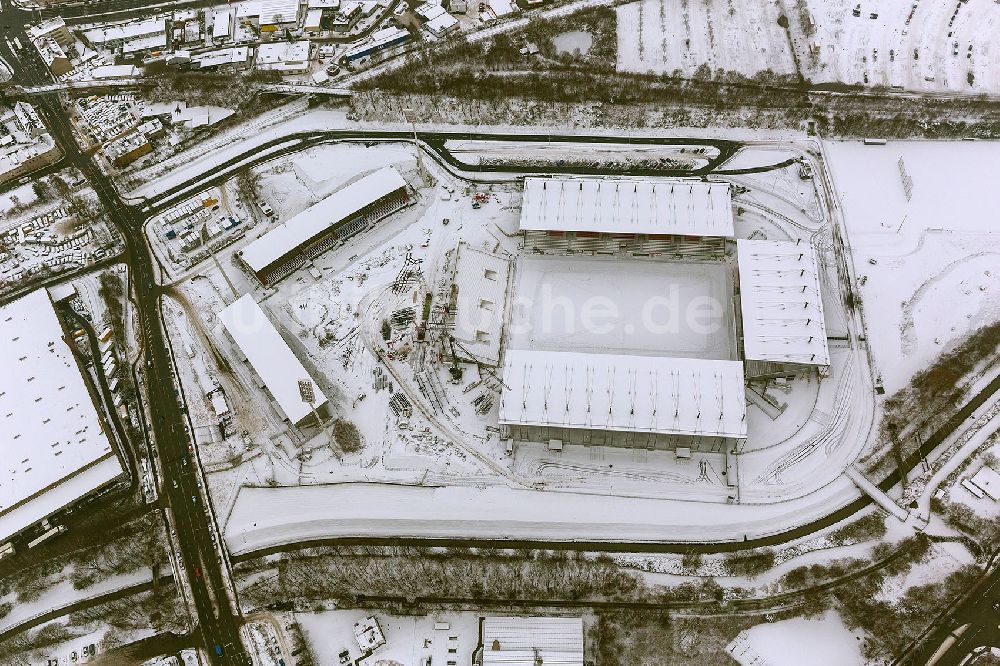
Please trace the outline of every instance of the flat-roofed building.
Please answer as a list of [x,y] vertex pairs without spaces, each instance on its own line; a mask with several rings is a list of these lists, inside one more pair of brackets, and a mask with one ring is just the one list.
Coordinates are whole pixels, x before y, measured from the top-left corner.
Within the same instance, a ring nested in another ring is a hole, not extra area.
[[238,68],[249,65],[251,53],[251,48],[244,46],[219,49],[200,53],[192,57],[192,64],[199,69],[214,69],[226,67]]
[[243,248],[238,254],[242,262],[263,286],[269,286],[279,281],[304,264],[308,259],[324,252],[340,240],[351,236],[378,220],[406,205],[410,201],[406,182],[393,167],[384,167],[355,181],[277,226]]
[[212,38],[214,42],[219,43],[232,40],[234,29],[234,15],[232,11],[224,10],[216,13],[213,20],[213,27]]
[[734,236],[734,226],[730,186],[726,183],[710,183],[688,180],[581,178],[525,178],[520,228],[525,234],[525,249],[541,252],[618,252],[686,257],[720,257],[724,252],[725,240]]
[[310,58],[310,42],[305,40],[294,42],[276,42],[260,44],[257,51],[256,65],[259,70],[276,71],[286,74],[302,73],[308,71]]
[[482,666],[584,666],[584,642],[582,617],[484,617],[481,622]]
[[405,29],[393,27],[389,27],[372,33],[369,40],[347,51],[344,56],[347,63],[353,63],[409,41],[410,33]]
[[[266,388],[287,420],[296,427],[312,421],[313,409],[322,419],[326,412],[327,398],[289,347],[273,324],[251,294],[246,294],[220,312],[219,317],[225,329],[262,382],[261,387]],[[315,401],[310,405],[304,402],[299,382],[307,382]]]
[[697,451],[728,451],[747,437],[743,364],[737,361],[529,350],[507,350],[504,362],[502,400],[499,418],[504,437],[520,441],[550,442],[670,450],[681,447]]
[[136,78],[141,75],[141,70],[134,65],[129,65],[103,65],[95,67],[90,71],[90,79],[121,79]]
[[425,24],[425,28],[430,32],[437,37],[442,37],[449,33],[457,31],[460,27],[458,19],[446,12],[444,12],[430,20]]
[[737,240],[742,345],[750,376],[759,376],[807,367],[828,368],[830,360],[820,282],[819,267],[815,250],[809,241]]
[[323,13],[323,9],[309,9],[303,24],[303,30],[310,32],[318,32],[321,28]]
[[300,0],[256,0],[259,7],[259,24],[262,32],[270,32],[286,27],[294,27],[299,23]]
[[452,334],[457,343],[456,354],[465,360],[490,366],[497,366],[499,362],[510,265],[509,259],[477,249],[462,242],[459,246],[451,298],[451,308],[454,313],[454,323]]
[[123,45],[127,42],[142,43],[142,40],[153,40],[158,43],[165,45],[167,23],[164,17],[160,16],[143,20],[113,25],[107,25],[86,31],[83,36],[94,46],[100,48],[114,49]]
[[3,448],[0,479],[0,542],[105,487],[123,474],[123,468],[107,434],[107,424],[83,378],[82,370],[67,341],[68,337],[58,319],[47,291],[40,289],[0,308],[0,373],[4,378],[0,388],[0,444]]

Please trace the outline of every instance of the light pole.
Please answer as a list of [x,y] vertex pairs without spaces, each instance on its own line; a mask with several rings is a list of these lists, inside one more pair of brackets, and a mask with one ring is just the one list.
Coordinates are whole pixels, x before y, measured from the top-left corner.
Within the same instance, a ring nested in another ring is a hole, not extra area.
[[401,110],[405,121],[410,122],[413,135],[413,142],[417,154],[418,170],[422,182],[426,185],[429,181],[424,165],[422,157],[422,150],[419,144],[415,121],[412,115],[414,113],[412,108],[401,108]]

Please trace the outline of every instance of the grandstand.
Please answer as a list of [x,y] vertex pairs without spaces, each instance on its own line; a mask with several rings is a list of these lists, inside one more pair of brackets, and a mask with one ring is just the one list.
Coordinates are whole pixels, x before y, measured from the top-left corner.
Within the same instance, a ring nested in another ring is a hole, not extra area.
[[737,241],[743,357],[746,361],[748,376],[764,376],[814,367],[824,371],[830,362],[817,258],[813,247],[806,241],[741,240]]
[[336,243],[357,233],[382,218],[405,206],[410,201],[406,182],[393,167],[384,167],[350,184],[296,215],[244,247],[238,254],[244,266],[265,287],[271,286],[332,247]]
[[718,258],[724,255],[726,239],[734,235],[730,184],[683,180],[563,178],[526,178],[520,224],[527,250],[544,253],[622,253],[683,258]]
[[499,419],[503,436],[522,441],[556,441],[569,444],[602,445],[663,450],[728,451],[747,436],[746,413],[742,363],[731,361],[526,350],[508,351],[505,358],[503,399]]

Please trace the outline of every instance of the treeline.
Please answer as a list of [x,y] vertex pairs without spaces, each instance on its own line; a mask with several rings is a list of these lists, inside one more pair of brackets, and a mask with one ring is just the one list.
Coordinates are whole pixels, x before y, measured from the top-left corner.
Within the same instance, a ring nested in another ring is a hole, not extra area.
[[[380,555],[358,554],[341,551],[314,555],[298,555],[280,560],[275,571],[250,578],[254,581],[241,591],[243,603],[253,607],[266,607],[278,599],[304,604],[330,599],[349,599],[359,596],[462,598],[481,599],[615,599],[632,598],[645,592],[644,585],[638,575],[621,570],[610,557],[589,558],[570,552],[539,553],[507,552],[411,555],[388,552]],[[238,575],[257,568],[241,563],[236,568]]]
[[885,403],[885,415],[880,426],[879,440],[884,447],[875,453],[871,469],[878,471],[885,467],[890,459],[885,450],[896,437],[900,458],[904,459],[916,451],[920,443],[919,438],[910,434],[921,430],[928,425],[941,425],[961,407],[967,395],[970,375],[977,367],[995,358],[1000,348],[1000,321],[978,328],[949,351],[941,355],[928,367],[915,374],[908,385],[890,396]]

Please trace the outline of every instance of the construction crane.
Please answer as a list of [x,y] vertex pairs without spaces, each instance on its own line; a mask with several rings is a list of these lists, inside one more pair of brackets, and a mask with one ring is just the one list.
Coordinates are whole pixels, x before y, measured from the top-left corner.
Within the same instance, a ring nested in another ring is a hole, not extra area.
[[461,382],[463,375],[463,368],[459,365],[455,347],[456,343],[454,337],[450,335],[448,335],[452,363],[449,369],[453,384],[457,384]]

